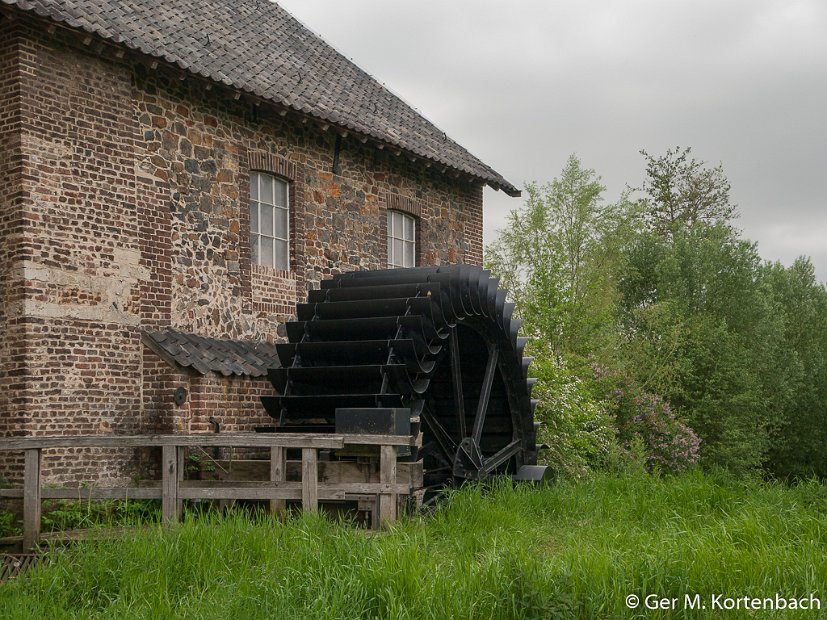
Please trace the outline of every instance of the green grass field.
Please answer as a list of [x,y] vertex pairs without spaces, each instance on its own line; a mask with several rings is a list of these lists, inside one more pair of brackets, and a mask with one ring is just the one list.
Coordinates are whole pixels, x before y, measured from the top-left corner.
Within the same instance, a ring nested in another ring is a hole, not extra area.
[[[558,484],[543,490],[506,485],[457,491],[434,515],[405,518],[383,534],[367,536],[363,530],[311,516],[282,522],[265,517],[254,519],[242,514],[194,519],[167,531],[156,526],[123,539],[78,544],[14,582],[0,586],[0,616],[12,618],[312,618],[426,618],[809,617],[827,616],[825,601],[821,612],[714,610],[712,595],[739,597],[816,596],[827,600],[827,487],[812,482],[792,487],[730,480],[727,476],[692,473],[677,478],[599,477],[587,482]],[[676,611],[628,609],[626,596],[678,598]],[[696,595],[707,610],[684,610],[685,595]]]

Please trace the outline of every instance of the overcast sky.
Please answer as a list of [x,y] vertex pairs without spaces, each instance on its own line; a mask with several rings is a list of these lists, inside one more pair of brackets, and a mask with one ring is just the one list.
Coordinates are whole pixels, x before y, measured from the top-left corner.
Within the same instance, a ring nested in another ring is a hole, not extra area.
[[[639,149],[660,155],[672,146],[692,146],[694,157],[723,166],[741,214],[738,224],[748,238],[757,241],[761,256],[788,264],[802,253],[812,257],[819,280],[827,282],[827,0],[514,0],[421,0],[402,2],[387,0],[281,0],[281,5],[519,188],[532,179],[542,183],[558,176],[569,154],[576,153],[585,166],[596,170],[607,187],[606,200],[615,200],[625,186],[642,183],[644,164]],[[485,189],[485,240],[491,242],[509,210],[520,207],[523,200]]]

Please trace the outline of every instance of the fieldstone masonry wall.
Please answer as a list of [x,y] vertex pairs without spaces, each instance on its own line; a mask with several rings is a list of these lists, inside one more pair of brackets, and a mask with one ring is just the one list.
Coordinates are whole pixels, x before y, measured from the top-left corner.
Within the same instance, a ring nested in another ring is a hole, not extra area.
[[[386,209],[403,209],[418,216],[418,262],[482,262],[482,187],[346,136],[341,141],[336,174],[332,173],[336,136],[334,131],[248,99],[218,85],[210,85],[122,50],[74,39],[71,33],[48,35],[36,23],[21,19],[0,24],[0,395],[0,434],[29,434],[205,430],[209,414],[221,419],[228,431],[267,422],[257,398],[270,390],[265,380],[203,376],[171,368],[140,343],[141,330],[168,327],[214,337],[275,340],[284,336],[283,325],[307,292],[327,276],[347,270],[381,268],[387,264]],[[291,269],[281,272],[251,264],[249,241],[249,171],[268,171],[290,181]],[[49,455],[44,463],[46,477],[67,482],[75,476],[123,479],[137,467],[135,459],[112,460],[102,467],[95,453]],[[0,479],[20,476],[19,459],[0,463]],[[188,387],[190,398],[184,406],[174,406],[172,396],[178,386]]]

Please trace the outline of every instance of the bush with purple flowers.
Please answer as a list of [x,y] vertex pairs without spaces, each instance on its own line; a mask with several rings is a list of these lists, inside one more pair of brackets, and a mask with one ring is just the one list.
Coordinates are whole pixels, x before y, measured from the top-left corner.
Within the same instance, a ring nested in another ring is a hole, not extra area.
[[690,427],[678,419],[670,405],[660,396],[646,392],[629,377],[615,378],[607,394],[607,400],[614,415],[618,441],[623,449],[629,450],[636,441],[643,444],[647,469],[652,472],[679,473],[688,469],[698,463],[701,439]]

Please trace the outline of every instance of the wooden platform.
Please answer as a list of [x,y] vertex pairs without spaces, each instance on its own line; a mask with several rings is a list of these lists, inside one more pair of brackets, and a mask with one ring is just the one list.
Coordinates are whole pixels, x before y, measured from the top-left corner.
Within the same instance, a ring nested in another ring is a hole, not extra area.
[[45,556],[38,554],[28,554],[24,553],[11,555],[9,554],[0,555],[0,585],[7,581],[15,579],[24,572],[32,567]]

